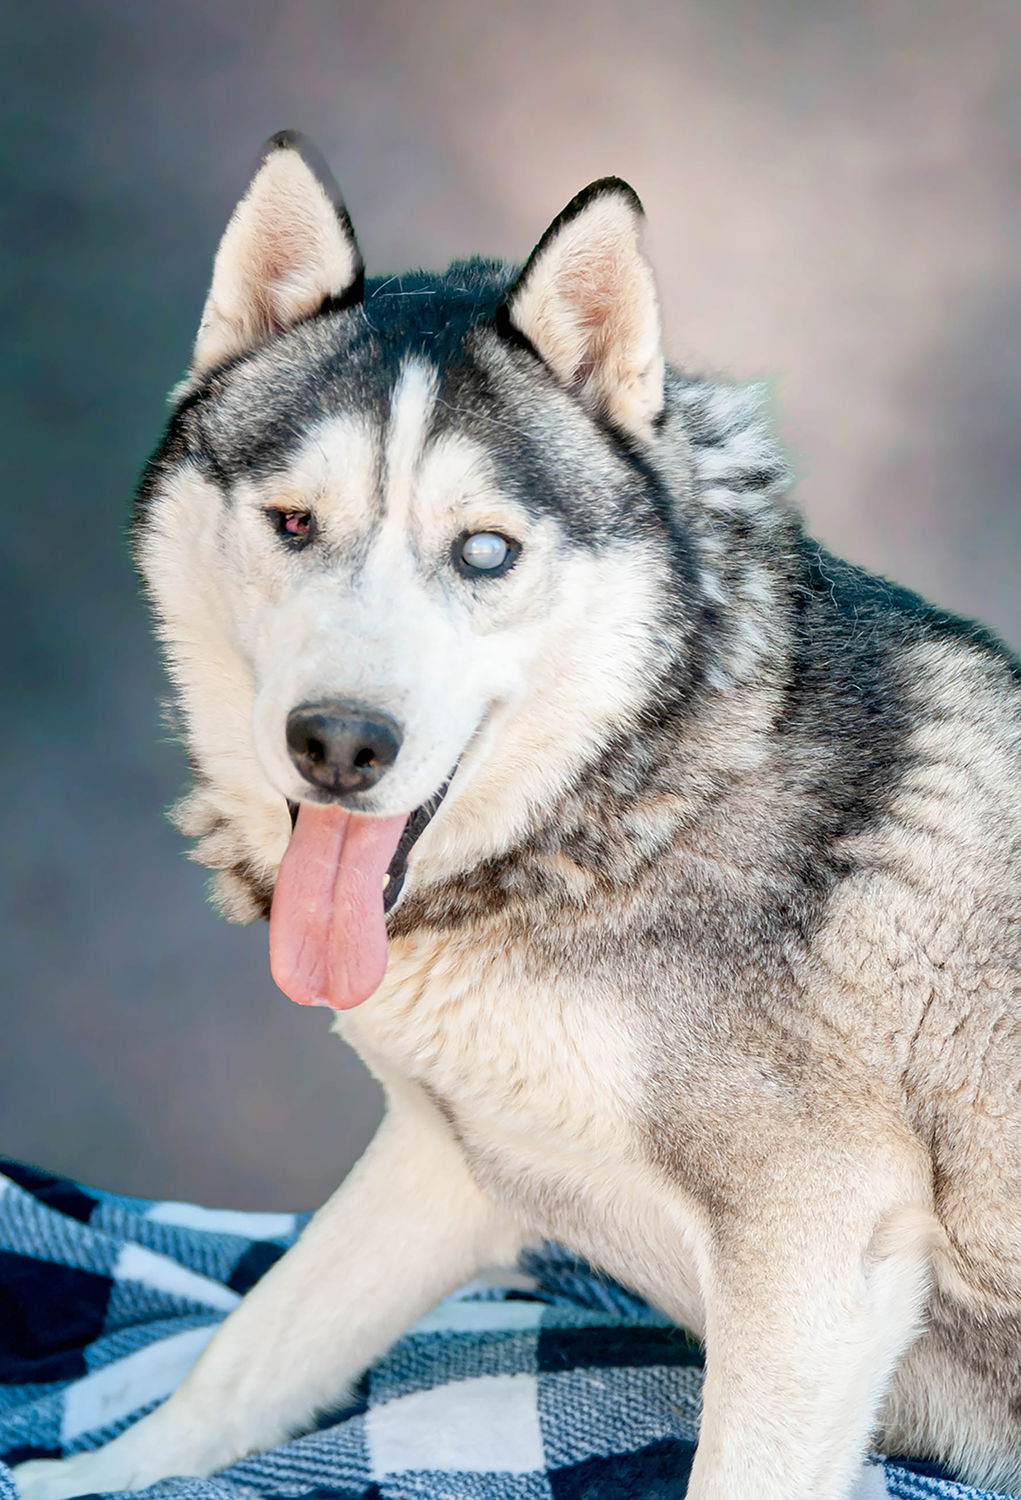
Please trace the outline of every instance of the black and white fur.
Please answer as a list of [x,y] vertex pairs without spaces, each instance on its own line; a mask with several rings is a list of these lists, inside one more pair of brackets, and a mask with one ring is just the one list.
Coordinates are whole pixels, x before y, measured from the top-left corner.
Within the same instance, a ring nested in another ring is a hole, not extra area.
[[[265,915],[303,784],[285,750],[283,724],[292,706],[321,694],[366,702],[400,723],[405,742],[393,770],[350,806],[388,816],[427,804],[456,769],[441,807],[411,852],[382,989],[336,1022],[387,1088],[389,1113],[364,1159],[292,1250],[249,1295],[169,1402],[101,1451],[18,1471],[29,1500],[145,1485],[170,1474],[207,1474],[307,1426],[408,1324],[462,1279],[546,1236],[562,1241],[648,1296],[707,1342],[704,1418],[690,1492],[698,1500],[845,1500],[868,1442],[949,1462],[971,1483],[1021,1485],[1021,696],[1017,663],[984,631],[831,557],[806,536],[784,493],[789,478],[753,390],[700,380],[663,365],[654,283],[641,251],[638,200],[620,181],[594,183],[555,221],[522,271],[482,261],[367,282],[349,221],[330,183],[293,136],[277,138],[223,238],[193,363],[138,503],[138,555],[165,644],[196,776],[179,816],[230,917]],[[470,578],[456,567],[458,537],[496,529],[521,549],[501,577]],[[301,546],[280,534],[279,511],[310,518]]]

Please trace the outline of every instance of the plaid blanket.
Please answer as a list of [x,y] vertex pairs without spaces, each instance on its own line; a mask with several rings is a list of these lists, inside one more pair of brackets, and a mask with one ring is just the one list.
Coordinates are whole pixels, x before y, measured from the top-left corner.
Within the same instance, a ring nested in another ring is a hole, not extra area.
[[[665,1500],[684,1495],[696,1439],[701,1385],[701,1351],[681,1331],[639,1299],[552,1246],[496,1278],[465,1287],[422,1320],[363,1378],[354,1403],[322,1420],[316,1430],[266,1454],[244,1460],[212,1480],[170,1480],[159,1487],[160,1500],[253,1500],[257,1496],[352,1500]],[[60,1456],[105,1442],[169,1394],[198,1355],[218,1323],[300,1232],[306,1216],[208,1210],[184,1203],[152,1202],[88,1189],[38,1170],[0,1159],[0,1452],[9,1465],[31,1457]],[[855,1500],[983,1499],[988,1494],[959,1485],[929,1465],[874,1458],[863,1468]],[[10,1469],[0,1462],[0,1500],[17,1500]]]

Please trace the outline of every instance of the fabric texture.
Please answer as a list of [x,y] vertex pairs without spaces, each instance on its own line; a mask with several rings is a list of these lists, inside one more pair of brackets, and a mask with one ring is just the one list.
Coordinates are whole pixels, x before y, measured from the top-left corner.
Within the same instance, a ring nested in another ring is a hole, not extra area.
[[[702,1374],[700,1348],[657,1311],[556,1247],[525,1256],[518,1268],[464,1288],[417,1324],[361,1381],[356,1403],[321,1420],[317,1429],[265,1454],[245,1459],[211,1480],[177,1479],[159,1485],[160,1500],[252,1500],[256,1497],[336,1497],[340,1500],[673,1500],[685,1493],[697,1432]],[[170,1393],[192,1364],[220,1321],[299,1234],[308,1216],[209,1210],[183,1203],[153,1202],[88,1189],[33,1168],[0,1159],[0,1455],[11,1465],[27,1458],[61,1456],[106,1442]],[[929,1465],[874,1458],[864,1465],[854,1500],[984,1499],[989,1493],[962,1486]],[[0,1500],[17,1500],[10,1468],[0,1461]]]

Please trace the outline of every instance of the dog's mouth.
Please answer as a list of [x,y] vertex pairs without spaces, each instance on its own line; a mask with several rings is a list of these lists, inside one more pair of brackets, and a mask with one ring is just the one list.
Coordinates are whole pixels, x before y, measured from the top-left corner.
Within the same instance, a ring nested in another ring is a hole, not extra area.
[[387,868],[383,892],[383,907],[385,916],[391,911],[403,889],[407,874],[407,861],[409,853],[437,812],[447,793],[453,774],[452,772],[436,793],[410,815],[398,842],[396,850]]
[[[409,816],[383,880],[383,906],[385,914],[389,914],[402,890],[407,874],[407,861],[410,851],[438,811],[453,778],[453,771],[436,793]],[[297,823],[300,805],[288,799],[287,804],[293,831]]]
[[291,804],[292,836],[280,867],[270,914],[270,958],[274,980],[290,998],[301,1003],[347,1010],[368,998],[381,983],[387,962],[386,917],[398,899],[406,879],[409,852],[434,817],[451,783],[449,777],[437,793],[411,814],[382,819],[353,813],[337,805]]

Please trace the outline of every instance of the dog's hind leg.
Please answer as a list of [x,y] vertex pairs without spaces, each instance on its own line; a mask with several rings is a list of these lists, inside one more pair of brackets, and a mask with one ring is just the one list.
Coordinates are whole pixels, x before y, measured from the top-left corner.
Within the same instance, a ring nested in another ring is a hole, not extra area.
[[[804,1173],[804,1160],[781,1164],[762,1197],[715,1227],[705,1286],[707,1365],[701,1432],[689,1492],[690,1500],[738,1500],[752,1493],[760,1500],[848,1500],[893,1370],[921,1327],[928,1290],[933,1219],[924,1206],[925,1190],[889,1171],[890,1163],[864,1158],[831,1176],[820,1189],[818,1150],[810,1172]],[[811,1183],[811,1197],[795,1199],[782,1188]]]
[[341,1406],[354,1378],[420,1315],[483,1265],[512,1264],[523,1240],[518,1227],[477,1188],[446,1125],[427,1100],[404,1090],[363,1158],[342,1187],[314,1217],[294,1247],[267,1273],[223,1324],[187,1378],[167,1402],[102,1449],[58,1461],[30,1461],[15,1470],[25,1500],[57,1500],[88,1492],[140,1488],[172,1475],[206,1476],[253,1452],[268,1449],[310,1426],[317,1413]]
[[883,1415],[881,1439],[885,1451],[942,1461],[962,1482],[1011,1495],[1021,1494],[1021,1316],[990,1301],[963,1300],[944,1289],[936,1292],[925,1332],[911,1348],[896,1372]]

